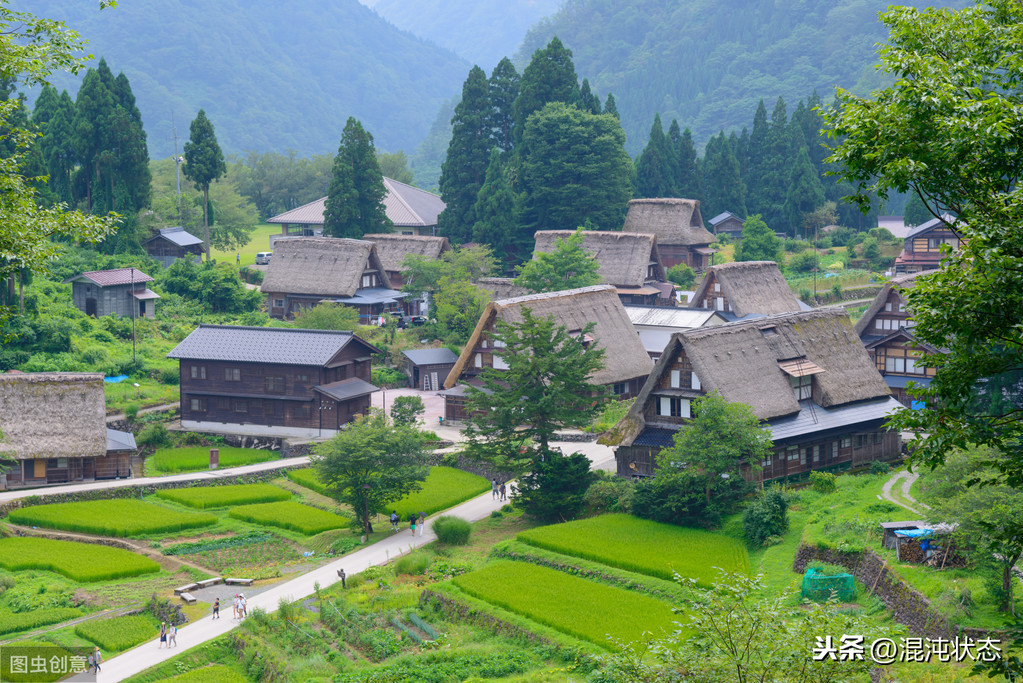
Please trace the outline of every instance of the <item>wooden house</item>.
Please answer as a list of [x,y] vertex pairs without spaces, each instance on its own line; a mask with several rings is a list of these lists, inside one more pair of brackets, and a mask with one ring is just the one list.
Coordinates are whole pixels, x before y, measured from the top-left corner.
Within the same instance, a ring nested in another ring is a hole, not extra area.
[[951,227],[955,222],[955,218],[946,215],[941,218],[935,218],[911,229],[906,237],[903,252],[895,259],[894,270],[896,274],[910,273],[938,269],[943,258],[942,247],[948,245],[954,252],[959,249],[961,242],[959,235]]
[[167,355],[179,361],[181,425],[186,429],[243,434],[313,438],[331,435],[370,407],[371,394],[378,389],[371,384],[371,357],[378,349],[350,332],[235,326],[201,325]]
[[627,233],[645,233],[655,235],[660,258],[665,270],[682,262],[697,271],[702,271],[712,263],[711,256],[717,251],[709,246],[715,241],[715,236],[705,229],[698,200],[671,198],[631,199],[623,230]]
[[609,386],[616,397],[628,398],[636,395],[650,371],[652,363],[628,317],[614,287],[606,285],[588,287],[549,293],[535,294],[490,302],[485,309],[472,335],[444,383],[446,419],[460,420],[465,418],[465,383],[471,383],[486,368],[502,369],[506,367],[500,347],[496,347],[492,334],[498,320],[511,324],[521,323],[523,309],[530,309],[533,315],[539,317],[553,316],[556,324],[565,327],[570,334],[579,332],[589,323],[594,323],[594,329],[579,343],[595,343],[606,349],[605,367],[593,374],[591,384]]
[[709,222],[710,228],[716,236],[727,235],[733,239],[741,239],[745,220],[730,212],[726,211],[710,219]]
[[136,268],[120,268],[119,269],[86,272],[64,281],[72,283],[72,299],[75,306],[88,315],[96,317],[115,314],[126,317],[155,318],[155,302],[160,296],[147,288],[145,284],[155,279]]
[[[438,195],[384,176],[385,195],[383,201],[386,217],[391,220],[396,234],[408,236],[419,235],[436,236],[437,217],[446,206]],[[282,234],[270,236],[270,247],[274,248],[275,243],[279,240],[294,237],[322,236],[326,196],[268,219],[267,223],[282,225]]]
[[810,308],[801,304],[783,277],[777,263],[770,261],[750,261],[716,265],[709,268],[690,301],[689,307],[717,311],[730,321],[752,316],[794,312]]
[[917,339],[913,333],[914,323],[903,296],[904,290],[912,286],[919,273],[899,275],[893,278],[880,290],[867,310],[856,323],[855,329],[870,356],[896,398],[907,407],[914,407],[914,400],[907,390],[908,383],[912,382],[927,387],[936,372],[936,368],[926,368],[916,364],[920,357],[939,352],[936,348]]
[[[665,271],[658,252],[657,241],[655,235],[632,232],[582,231],[582,247],[598,262],[598,274],[602,281],[615,287],[624,304],[675,306],[673,291],[664,291],[656,285],[666,280]],[[534,259],[538,253],[550,253],[556,250],[558,242],[573,236],[574,231],[550,230],[535,232]]]
[[392,234],[368,234],[363,236],[363,240],[373,242],[388,277],[390,288],[397,290],[404,286],[407,282],[402,271],[402,265],[406,256],[415,255],[434,260],[439,259],[443,253],[450,250],[450,245],[448,239],[443,237]]
[[404,360],[403,369],[411,388],[427,391],[438,391],[442,388],[442,384],[458,360],[458,356],[446,347],[409,350],[403,352]]
[[189,259],[197,263],[201,262],[204,251],[204,244],[203,240],[189,233],[182,226],[161,229],[154,235],[141,244],[148,255],[165,267],[170,266],[176,259]]
[[10,373],[0,374],[0,429],[5,437],[0,442],[0,450],[14,459],[13,464],[0,463],[0,489],[38,486],[130,477],[139,462],[133,461],[136,445],[132,433],[107,429],[103,375],[98,373]]
[[390,312],[407,312],[403,302],[407,295],[390,288],[390,279],[373,242],[362,240],[321,238],[299,238],[279,243],[267,270],[261,289],[268,295],[268,312],[271,317],[289,319],[298,311],[325,301],[329,301],[357,308],[362,322],[369,323]]
[[699,310],[677,307],[651,307],[626,305],[625,310],[629,317],[652,361],[656,363],[673,334],[680,331],[722,324],[729,322],[721,313],[710,310]]
[[672,446],[674,433],[692,417],[692,401],[716,390],[726,401],[747,403],[773,437],[773,454],[763,461],[761,472],[745,472],[749,478],[765,480],[806,477],[812,469],[836,470],[899,457],[900,443],[899,432],[887,431],[883,425],[892,410],[900,408],[864,350],[845,311],[837,308],[782,314],[674,333],[631,409],[615,431],[622,437],[615,452],[620,476],[653,476],[656,456],[663,447]]

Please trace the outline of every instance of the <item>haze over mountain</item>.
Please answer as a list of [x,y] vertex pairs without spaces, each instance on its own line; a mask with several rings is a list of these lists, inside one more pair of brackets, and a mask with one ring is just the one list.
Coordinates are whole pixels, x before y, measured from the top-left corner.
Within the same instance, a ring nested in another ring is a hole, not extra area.
[[[296,150],[301,156],[335,152],[347,117],[355,115],[374,136],[379,150],[411,150],[425,137],[443,101],[457,95],[470,65],[448,51],[396,28],[356,0],[290,0],[286,3],[263,0],[154,0],[121,2],[116,9],[96,10],[97,3],[60,0],[22,0],[14,6],[48,18],[62,19],[89,41],[88,52],[106,58],[114,74],[123,71],[129,79],[141,111],[152,158],[167,157],[173,152],[172,113],[176,122],[179,152],[188,135],[188,126],[200,107],[206,110],[225,152]],[[53,82],[75,96],[81,77],[62,76]]]
[[372,7],[382,16],[396,26],[448,49],[473,64],[477,64],[489,72],[504,56],[511,57],[518,49],[526,33],[535,23],[557,11],[564,0],[363,0],[364,4]]

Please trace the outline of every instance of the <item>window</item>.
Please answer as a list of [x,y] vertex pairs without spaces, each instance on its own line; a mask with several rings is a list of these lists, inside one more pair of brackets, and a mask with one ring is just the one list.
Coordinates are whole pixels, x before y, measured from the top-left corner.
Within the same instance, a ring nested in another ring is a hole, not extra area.
[[293,406],[293,416],[296,418],[309,418],[311,415],[311,405],[307,403],[303,403]]
[[719,296],[720,297],[716,297],[715,306],[715,310],[720,311],[724,311],[725,309],[724,298]]
[[787,450],[787,460],[791,462],[799,459],[799,451],[798,447],[790,446]]
[[813,462],[820,462],[820,445],[814,445],[812,451],[812,455],[810,461]]
[[206,366],[200,366],[192,365],[190,368],[190,375],[191,379],[197,379],[206,380]]
[[864,443],[863,442],[863,435],[857,434],[854,438],[854,448],[858,449],[863,447]]
[[190,401],[190,410],[193,412],[206,412],[206,401],[203,399],[192,398]]
[[68,460],[65,456],[65,458],[56,458],[56,464],[57,468],[62,469],[66,469],[68,466]]
[[275,298],[273,304],[276,307],[283,307],[284,305],[284,300]]
[[376,287],[376,275],[374,274],[362,275],[362,287],[365,288]]
[[776,326],[766,326],[758,329],[763,337],[767,338],[778,335],[777,331]]
[[502,356],[498,354],[493,354],[493,365],[494,369],[503,370],[508,368],[508,364],[503,360]]
[[269,393],[284,393],[285,389],[285,381],[283,377],[269,376],[264,377],[265,391]]
[[691,388],[695,390],[701,390],[702,386],[700,381],[696,373],[692,371],[691,376]]
[[689,399],[672,397],[658,397],[657,408],[657,415],[688,418],[692,417]]
[[613,386],[613,393],[619,396],[627,393],[628,387],[627,383],[615,383]]
[[762,467],[767,468],[772,466],[772,463],[773,459],[772,455],[767,455],[765,459],[762,460]]
[[714,287],[714,291],[716,292],[720,292],[720,284],[716,282],[715,281]]
[[841,447],[844,448],[849,448],[851,445],[851,438],[849,437],[842,437],[841,440]]
[[477,368],[482,368],[482,354],[476,353],[478,354],[475,354],[474,362],[474,366]]
[[804,449],[800,449],[800,464],[805,466],[808,458],[812,464],[812,448],[808,447]]
[[888,301],[885,305],[885,311],[887,312],[891,312],[892,310],[892,303]]
[[790,382],[793,388],[797,400],[807,400],[811,398],[812,394],[812,375],[805,375],[801,377],[790,377]]
[[834,441],[836,442],[832,442],[832,452],[831,456],[833,460],[837,459],[838,455],[839,441]]
[[219,410],[231,410],[231,400],[227,398],[216,398],[216,408]]
[[234,403],[234,412],[241,413],[248,413],[248,402],[244,400],[235,400]]
[[296,374],[294,377],[294,381],[297,382],[307,382],[309,378],[307,374]]
[[225,381],[230,381],[237,382],[241,381],[240,368],[225,368],[224,373]]
[[895,358],[887,357],[885,363],[885,368],[887,372],[903,373],[906,372],[906,359],[902,358]]
[[680,370],[671,370],[670,375],[670,388],[680,388],[680,374],[681,374]]

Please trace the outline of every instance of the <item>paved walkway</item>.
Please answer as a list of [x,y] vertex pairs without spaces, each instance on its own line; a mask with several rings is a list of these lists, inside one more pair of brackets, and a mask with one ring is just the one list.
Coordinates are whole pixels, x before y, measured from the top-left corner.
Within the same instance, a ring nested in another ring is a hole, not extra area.
[[[269,613],[277,610],[280,600],[292,602],[313,594],[316,582],[323,589],[337,582],[337,570],[343,567],[348,575],[353,575],[375,565],[380,565],[436,539],[429,522],[423,536],[413,538],[408,530],[404,530],[352,554],[334,561],[299,577],[274,586],[248,600],[249,609],[259,607]],[[97,680],[105,682],[120,681],[173,657],[188,649],[225,634],[237,626],[238,622],[231,619],[230,604],[225,611],[222,606],[222,619],[216,620],[207,617],[179,629],[177,637],[180,646],[175,649],[160,649],[156,638],[105,662]],[[504,503],[497,501],[488,493],[449,510],[445,514],[458,516],[470,522],[487,517],[492,511],[500,508]]]

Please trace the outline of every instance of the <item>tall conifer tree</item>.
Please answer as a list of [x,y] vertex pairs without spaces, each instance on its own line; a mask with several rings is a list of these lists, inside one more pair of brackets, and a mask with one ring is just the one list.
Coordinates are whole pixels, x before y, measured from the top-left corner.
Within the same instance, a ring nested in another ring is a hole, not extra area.
[[806,238],[804,222],[804,217],[825,203],[825,194],[817,171],[811,162],[807,147],[801,146],[792,165],[786,198],[785,209],[789,223],[795,232],[803,227],[804,231],[803,237]]
[[365,233],[390,233],[394,225],[386,216],[383,202],[386,192],[377,159],[372,135],[353,117],[349,117],[346,123],[332,169],[332,176],[325,205],[324,220],[324,235],[342,238],[360,239]]
[[447,206],[438,218],[438,231],[456,243],[469,242],[476,219],[473,209],[490,160],[490,151],[494,145],[493,128],[493,111],[491,104],[489,85],[485,72],[479,66],[473,66],[463,86],[461,100],[456,107],[452,122],[452,133],[446,158],[442,165],[439,183],[441,197]]
[[516,141],[521,140],[527,118],[550,102],[561,102],[574,105],[579,99],[579,86],[571,51],[565,47],[556,35],[551,40],[546,47],[535,51],[528,66],[523,71],[520,87],[520,93],[513,106],[514,126],[513,132]]
[[703,162],[702,176],[703,206],[708,217],[712,217],[726,210],[741,216],[746,214],[745,194],[746,190],[739,173],[739,165],[729,141],[723,131],[708,142]]
[[620,120],[620,115],[617,109],[615,98],[612,93],[609,93],[605,101],[604,107],[603,109],[604,113],[609,114]]
[[665,136],[659,114],[655,114],[648,142],[638,159],[635,167],[636,181],[635,185],[636,189],[635,196],[641,198],[673,197],[676,191],[677,179],[672,159],[673,155],[668,140]]
[[785,207],[789,184],[791,177],[790,170],[797,151],[797,147],[787,120],[786,106],[783,98],[779,97],[773,110],[766,140],[764,157],[760,167],[760,188],[758,212],[762,214],[764,221],[776,230],[784,230],[792,235],[794,228],[789,223]]
[[600,100],[592,91],[588,79],[584,78],[580,87],[579,105],[583,110],[593,114],[602,114]]
[[206,261],[210,261],[209,210],[209,187],[212,182],[226,175],[227,170],[223,154],[216,138],[213,125],[206,116],[204,110],[200,109],[196,117],[190,124],[190,136],[184,147],[185,162],[182,172],[195,185],[196,189],[203,192],[203,199]]
[[760,100],[756,110],[751,131],[749,137],[746,159],[747,174],[743,177],[747,187],[747,209],[752,214],[763,212],[763,178],[765,171],[765,158],[767,154],[767,139],[769,127],[766,109],[763,100]]
[[683,130],[679,139],[675,146],[675,151],[678,167],[678,181],[677,196],[683,198],[697,199],[702,201],[703,193],[697,154],[690,129],[688,127]]
[[507,261],[510,254],[520,250],[528,240],[522,240],[517,229],[515,213],[516,198],[505,176],[500,150],[495,147],[491,152],[490,162],[488,166],[485,180],[479,192],[474,210],[477,219],[472,232],[472,241],[489,245],[493,253]]
[[495,143],[504,152],[511,150],[513,145],[512,133],[513,129],[513,105],[519,93],[521,78],[511,61],[506,56],[495,67],[488,82],[491,111],[491,117],[490,126]]

